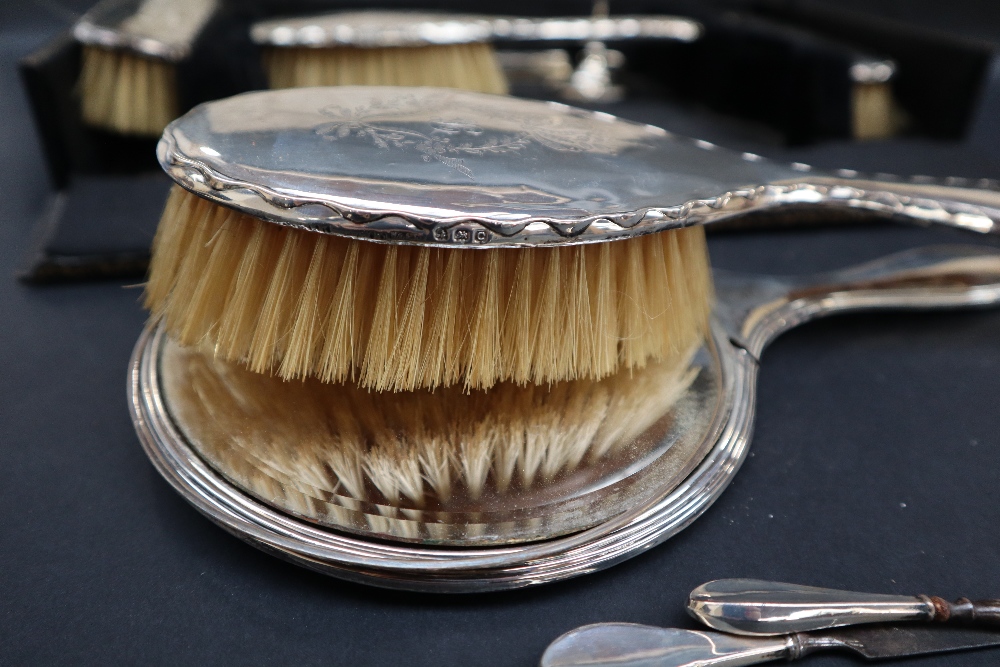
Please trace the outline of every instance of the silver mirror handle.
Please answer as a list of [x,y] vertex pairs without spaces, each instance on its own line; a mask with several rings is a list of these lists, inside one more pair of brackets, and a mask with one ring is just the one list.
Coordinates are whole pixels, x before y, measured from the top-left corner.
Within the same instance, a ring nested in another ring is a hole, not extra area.
[[[858,178],[842,178],[817,174],[806,178],[794,188],[777,196],[790,200],[837,208],[860,209],[885,216],[907,219],[920,224],[940,224],[980,233],[1000,233],[1000,193],[997,182],[989,179],[978,179],[914,177],[903,178],[880,174],[880,179]],[[810,191],[815,202],[810,202]]]
[[800,278],[755,277],[715,269],[716,288],[720,295],[718,314],[734,341],[758,359],[764,348],[781,333],[806,321],[836,313],[888,309],[921,310],[993,306],[1000,303],[1000,250],[978,246],[947,245],[921,248],[892,255],[870,263],[839,271]]

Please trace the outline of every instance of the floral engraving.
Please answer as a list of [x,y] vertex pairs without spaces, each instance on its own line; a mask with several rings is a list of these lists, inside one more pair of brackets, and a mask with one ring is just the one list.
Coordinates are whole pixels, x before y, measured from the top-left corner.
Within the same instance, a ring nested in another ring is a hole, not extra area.
[[564,125],[559,115],[550,115],[544,118],[519,118],[520,128],[509,132],[489,133],[478,124],[457,119],[423,120],[422,125],[430,125],[430,130],[423,132],[399,126],[400,114],[409,108],[418,111],[426,108],[426,101],[415,97],[393,98],[390,103],[378,98],[358,107],[332,105],[322,108],[319,113],[333,120],[317,127],[314,132],[326,139],[335,140],[352,136],[368,139],[380,149],[413,150],[420,154],[425,162],[436,161],[473,179],[474,173],[462,158],[466,156],[477,156],[519,152],[533,142],[559,152],[613,152],[607,142],[584,129]]

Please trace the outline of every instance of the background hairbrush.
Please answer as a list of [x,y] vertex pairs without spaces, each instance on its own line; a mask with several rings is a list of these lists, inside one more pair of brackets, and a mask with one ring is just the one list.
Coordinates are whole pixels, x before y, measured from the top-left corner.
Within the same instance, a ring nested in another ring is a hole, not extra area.
[[[916,171],[939,175],[980,176],[985,170],[959,143],[983,144],[980,100],[989,100],[991,47],[985,42],[897,21],[872,22],[868,31],[856,29],[859,20],[845,13],[841,22],[810,19],[820,10],[807,3],[618,1],[611,6],[613,14],[669,12],[701,19],[707,29],[702,39],[692,44],[608,42],[610,47],[624,51],[628,64],[623,77],[630,95],[620,104],[594,105],[600,109],[781,160],[796,160],[827,167],[894,172],[911,170],[901,155],[955,154],[954,174],[945,173],[940,159],[930,158]],[[79,67],[79,46],[64,38],[33,54],[21,65],[55,181],[61,191],[39,221],[36,244],[23,263],[24,278],[39,282],[107,276],[140,277],[167,184],[154,185],[145,174],[136,181],[130,174],[155,167],[151,158],[154,140],[110,135],[83,126],[72,93]],[[177,70],[182,110],[196,102],[267,86],[259,48],[250,40],[249,27],[256,20],[282,15],[360,8],[371,9],[373,5],[322,0],[281,3],[257,0],[225,3],[197,40],[192,54]],[[400,0],[376,5],[388,9],[422,8],[445,11],[478,11],[530,16],[591,14],[592,2],[522,3],[468,7],[458,0],[427,2]],[[890,84],[860,84],[852,79],[853,64],[888,57],[899,67]],[[903,130],[899,139],[859,146],[849,140],[853,135],[878,136]],[[515,93],[561,99],[559,88],[515,86]],[[572,58],[582,45],[567,44]],[[145,193],[140,199],[130,194],[135,186]],[[765,77],[747,75],[747,71],[769,73]],[[102,215],[101,200],[111,203]]]
[[[854,589],[906,593],[931,589],[950,596],[1000,591],[998,510],[990,495],[996,487],[999,426],[996,413],[999,314],[854,316],[817,323],[782,338],[766,352],[753,454],[719,504],[670,543],[604,573],[529,591],[457,598],[394,593],[338,582],[283,563],[217,530],[161,482],[136,443],[123,398],[123,369],[145,318],[137,290],[122,289],[121,282],[77,284],[41,289],[16,283],[11,277],[28,249],[30,229],[50,190],[29,107],[14,72],[15,61],[66,25],[49,13],[52,4],[0,3],[1,186],[14,196],[0,210],[0,355],[5,371],[0,377],[0,460],[6,475],[0,490],[0,635],[0,663],[301,664],[466,664],[487,667],[530,667],[557,634],[584,623],[611,620],[692,627],[682,605],[693,586],[721,576],[753,576]],[[715,263],[731,268],[792,272],[832,268],[907,247],[938,242],[970,242],[967,235],[881,225],[875,228],[718,236],[709,239]],[[984,95],[974,108],[984,122],[961,141],[897,141],[880,145],[825,145],[809,150],[838,165],[851,158],[898,171],[1000,176],[994,160],[998,127]],[[740,122],[638,101],[632,109],[732,143],[754,137]],[[985,3],[932,3],[925,25],[970,36],[998,25]],[[994,653],[923,658],[928,667],[981,667]],[[819,667],[856,665],[850,658],[834,655],[809,658]],[[862,9],[901,12],[919,4],[865,2]]]
[[104,0],[87,12],[73,28],[73,36],[81,45],[81,64],[79,78],[75,91],[83,120],[87,125],[120,134],[156,137],[181,111],[178,65],[190,56],[192,46],[218,9],[216,0]]
[[[393,12],[385,10],[373,10],[365,12],[341,12],[298,18],[282,18],[255,24],[251,28],[251,38],[260,45],[262,66],[271,88],[347,85],[377,85],[446,87],[498,94],[507,94],[508,85],[487,31],[475,28],[472,17],[418,12]],[[419,25],[434,27],[443,37],[429,39],[420,33]],[[454,28],[464,22],[468,23],[465,34]],[[302,33],[312,35],[308,40],[297,40]]]

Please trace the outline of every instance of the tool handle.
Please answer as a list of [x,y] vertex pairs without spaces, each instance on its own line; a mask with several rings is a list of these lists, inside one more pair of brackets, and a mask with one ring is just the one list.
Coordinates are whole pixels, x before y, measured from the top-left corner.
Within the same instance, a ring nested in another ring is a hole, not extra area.
[[937,597],[929,597],[935,608],[934,621],[991,626],[1000,626],[1000,599],[989,599],[973,601],[966,598],[959,598],[953,604]]
[[938,609],[945,601],[936,602],[926,596],[906,596],[866,593],[823,588],[773,581],[746,579],[725,579],[708,582],[694,589],[689,596],[688,612],[700,622],[716,630],[740,635],[773,636],[815,631],[835,627],[861,624],[929,620],[939,616]]

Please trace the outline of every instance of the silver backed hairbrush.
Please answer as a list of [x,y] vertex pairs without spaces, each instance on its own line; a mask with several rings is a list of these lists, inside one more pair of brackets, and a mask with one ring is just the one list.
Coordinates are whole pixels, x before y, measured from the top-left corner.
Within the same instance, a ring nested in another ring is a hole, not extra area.
[[157,153],[177,185],[161,221],[146,300],[155,317],[136,347],[130,379],[133,418],[147,452],[163,476],[201,511],[237,535],[311,568],[378,585],[436,591],[470,591],[517,587],[574,576],[614,564],[677,533],[708,507],[731,480],[748,449],[760,352],[780,332],[819,315],[863,309],[986,306],[1000,301],[1000,254],[988,249],[949,247],[913,251],[848,271],[793,279],[709,273],[702,226],[761,208],[807,205],[854,207],[989,232],[998,213],[993,190],[898,181],[876,186],[773,163],[671,135],[660,129],[559,105],[444,90],[340,87],[254,93],[200,106],[167,128]]
[[[334,93],[325,89],[246,94],[199,107],[166,131],[157,152],[162,166],[184,187],[228,206],[289,226],[377,241],[438,246],[516,247],[593,243],[726,220],[750,213],[796,207],[858,210],[920,224],[938,224],[991,234],[1000,229],[1000,184],[990,179],[866,176],[851,170],[824,171],[802,163],[783,164],[749,153],[732,152],[708,142],[676,136],[660,128],[559,104],[432,89],[391,90],[372,88]],[[289,142],[278,163],[249,143],[215,156],[214,145],[257,132]],[[365,189],[385,195],[353,196]]]
[[103,0],[86,13],[73,28],[74,38],[83,46],[81,79],[79,87],[83,120],[89,125],[124,134],[156,136],[180,113],[176,66],[190,55],[195,40],[218,9],[218,0]]
[[687,19],[669,16],[643,16],[535,18],[430,12],[372,10],[329,13],[315,16],[272,19],[258,23],[251,27],[251,38],[263,49],[264,67],[272,88],[298,87],[322,85],[431,85],[494,93],[507,92],[507,76],[493,48],[504,43],[517,42],[549,46],[590,43],[596,40],[658,40],[693,41],[700,35],[700,24]]

